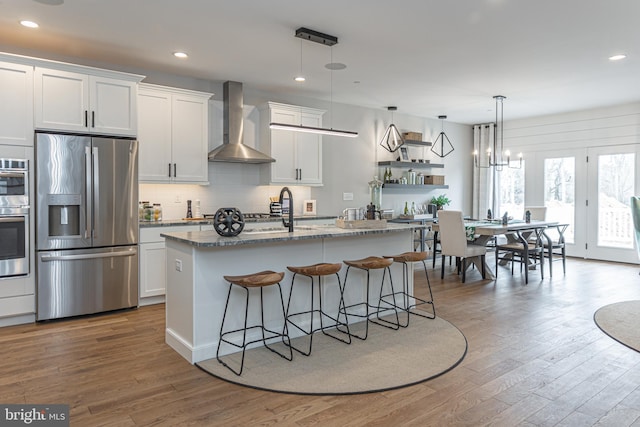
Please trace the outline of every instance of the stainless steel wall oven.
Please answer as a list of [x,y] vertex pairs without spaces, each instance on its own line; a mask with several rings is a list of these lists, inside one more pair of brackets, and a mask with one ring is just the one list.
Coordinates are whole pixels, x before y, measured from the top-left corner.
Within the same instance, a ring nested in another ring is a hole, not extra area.
[[29,200],[28,161],[21,159],[8,159],[0,158],[0,278],[7,277],[25,275],[29,274]]
[[0,158],[0,207],[25,207],[29,206],[29,198],[28,191],[29,187],[28,174],[28,161],[21,159],[6,159]]
[[29,207],[17,208],[10,208],[0,207],[0,278],[3,277],[26,275],[29,273]]

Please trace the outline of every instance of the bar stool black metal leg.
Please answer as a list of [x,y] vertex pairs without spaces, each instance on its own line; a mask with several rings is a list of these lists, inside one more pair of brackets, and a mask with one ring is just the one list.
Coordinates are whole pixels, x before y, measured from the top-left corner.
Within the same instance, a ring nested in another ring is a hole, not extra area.
[[[400,326],[399,316],[398,315],[397,308],[399,307],[396,300],[396,293],[394,289],[391,274],[389,267],[383,268],[383,274],[380,292],[378,300],[378,304],[376,308],[376,319],[371,319],[372,322],[377,324],[391,329],[398,330]],[[393,297],[393,303],[389,303],[383,300],[384,279],[388,272],[391,289],[391,294],[387,294]],[[382,310],[381,303],[383,302],[391,307],[384,308],[386,310],[393,309],[395,315],[396,321],[395,323],[391,321],[381,318],[380,314]]]

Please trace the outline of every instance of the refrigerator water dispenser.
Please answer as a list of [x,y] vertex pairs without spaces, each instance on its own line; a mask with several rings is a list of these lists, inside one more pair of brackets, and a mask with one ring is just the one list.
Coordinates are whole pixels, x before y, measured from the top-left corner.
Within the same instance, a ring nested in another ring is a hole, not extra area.
[[50,194],[47,199],[48,203],[48,220],[49,218],[48,235],[51,237],[75,237],[80,236],[80,208],[82,201],[81,195],[77,194],[66,195]]

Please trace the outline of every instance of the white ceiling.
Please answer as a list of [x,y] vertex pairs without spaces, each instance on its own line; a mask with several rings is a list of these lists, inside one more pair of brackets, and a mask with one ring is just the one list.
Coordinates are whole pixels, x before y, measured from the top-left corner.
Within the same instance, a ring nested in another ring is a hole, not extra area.
[[[504,106],[505,120],[640,101],[640,0],[345,0],[65,0],[61,6],[46,5],[54,0],[0,0],[0,50],[41,56],[47,53],[129,67],[143,68],[214,81],[237,80],[251,89],[286,93],[344,103],[384,110],[388,105],[397,105],[399,112],[426,117],[448,116],[449,121],[471,124],[491,121],[495,118],[493,94],[507,96]],[[300,26],[336,36],[340,41],[332,48],[294,38],[294,31]],[[323,67],[332,60],[348,65],[345,70],[331,72]],[[17,23],[24,18],[40,23],[40,29],[27,29]],[[293,82],[301,64],[308,81],[302,84]],[[180,61],[170,54],[179,50],[188,52],[190,58]],[[627,59],[611,63],[609,55],[627,53]]]

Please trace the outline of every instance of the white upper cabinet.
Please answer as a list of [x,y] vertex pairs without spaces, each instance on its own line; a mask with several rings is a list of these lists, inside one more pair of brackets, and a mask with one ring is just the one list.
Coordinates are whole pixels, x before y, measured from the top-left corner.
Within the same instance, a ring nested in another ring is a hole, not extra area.
[[208,183],[208,127],[209,99],[213,94],[146,84],[140,84],[138,96],[139,181],[144,182],[169,183]]
[[51,130],[126,136],[136,137],[137,133],[137,83],[143,76],[97,70],[95,74],[88,73],[86,68],[76,71],[68,68],[59,69],[35,67],[35,128],[41,130]]
[[266,184],[281,184],[319,186],[323,185],[322,176],[322,139],[321,135],[282,130],[269,129],[270,122],[317,127],[322,127],[322,120],[323,110],[269,102],[261,111],[261,149],[275,159],[276,163],[271,163],[268,176],[264,180]]
[[33,66],[4,62],[0,62],[0,144],[33,146]]

